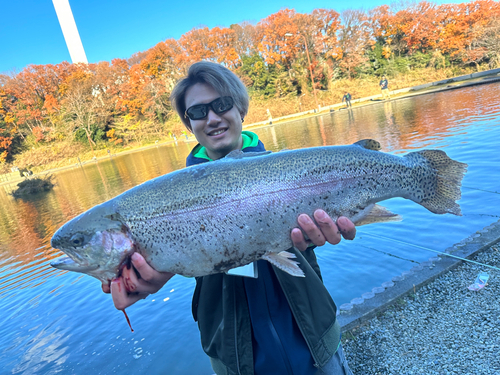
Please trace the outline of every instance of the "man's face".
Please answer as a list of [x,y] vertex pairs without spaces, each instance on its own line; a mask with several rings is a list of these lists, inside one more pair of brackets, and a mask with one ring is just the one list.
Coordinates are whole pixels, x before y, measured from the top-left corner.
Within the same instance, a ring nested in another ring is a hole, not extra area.
[[[221,114],[217,114],[210,108],[206,117],[199,120],[190,120],[191,126],[194,134],[198,142],[206,148],[208,156],[214,160],[224,157],[230,152],[237,149],[241,149],[242,145],[242,126],[241,115],[234,105],[230,110]],[[186,91],[185,102],[186,108],[200,104],[207,104],[222,96],[210,86],[199,82]]]

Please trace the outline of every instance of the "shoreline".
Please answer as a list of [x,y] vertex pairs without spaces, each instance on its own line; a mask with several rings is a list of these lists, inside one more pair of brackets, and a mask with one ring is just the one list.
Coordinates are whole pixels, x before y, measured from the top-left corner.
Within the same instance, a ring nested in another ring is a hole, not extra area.
[[[492,269],[482,265],[446,257],[433,257],[427,262],[423,262],[409,272],[403,272],[404,277],[396,276],[382,287],[384,291],[358,305],[354,305],[350,311],[342,311],[338,317],[342,327],[342,341],[350,367],[356,375],[421,374],[500,374],[500,298],[500,286],[497,281],[500,274],[500,220],[466,238],[448,249],[447,253],[469,259],[498,268]],[[487,285],[477,292],[467,289],[475,280],[479,272],[486,272],[490,275]]]
[[[495,69],[463,76],[456,77],[445,80],[433,82],[417,86],[391,91],[390,90],[391,99],[387,100],[380,99],[382,94],[351,100],[352,108],[357,108],[377,104],[381,102],[389,102],[406,98],[472,86],[491,83],[500,81],[500,69]],[[320,116],[337,111],[343,110],[347,110],[343,103],[338,103],[329,106],[321,107],[317,110],[315,109],[255,123],[244,125],[242,130],[252,130],[270,126],[280,123],[289,122],[312,117]],[[157,143],[121,151],[117,153],[92,158],[92,159],[69,164],[64,166],[47,169],[33,174],[32,177],[42,176],[53,173],[73,168],[77,168],[87,164],[108,158],[118,155],[127,154],[155,147],[167,145],[179,142],[191,143],[197,141],[192,134],[184,139],[172,140]],[[24,179],[17,171],[12,173],[0,175],[0,186],[11,185],[16,185]]]

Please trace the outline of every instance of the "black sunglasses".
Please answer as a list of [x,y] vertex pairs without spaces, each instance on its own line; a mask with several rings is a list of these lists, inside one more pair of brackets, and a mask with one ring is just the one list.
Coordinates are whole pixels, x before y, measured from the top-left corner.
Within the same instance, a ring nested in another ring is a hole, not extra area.
[[189,107],[185,112],[184,117],[193,120],[199,120],[205,118],[208,114],[209,108],[213,109],[213,112],[217,114],[221,114],[233,108],[234,102],[231,97],[225,96],[216,99],[209,103],[205,104],[200,104]]

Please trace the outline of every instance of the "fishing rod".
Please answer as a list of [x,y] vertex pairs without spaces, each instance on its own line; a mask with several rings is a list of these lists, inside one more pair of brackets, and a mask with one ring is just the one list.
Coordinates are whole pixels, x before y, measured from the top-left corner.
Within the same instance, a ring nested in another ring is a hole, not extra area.
[[500,194],[500,192],[494,191],[485,190],[476,188],[468,187],[469,186],[464,186],[462,185],[463,188],[467,188],[468,189],[481,191],[495,194]]
[[411,246],[429,251],[433,252],[450,257],[451,257],[467,262],[473,263],[482,266],[494,269],[500,271],[500,268],[492,266],[475,261],[447,253],[442,252],[421,246],[394,239],[381,236],[372,234],[364,233],[368,236],[370,236],[403,244]]
[[391,253],[376,249],[372,247],[360,244],[356,245],[358,246],[372,250],[383,254],[389,256],[406,261],[416,263],[418,264],[421,263],[415,260],[402,257],[396,255]]
[[487,214],[471,213],[467,213],[469,214],[463,214],[463,216],[474,216],[472,215],[481,216],[485,216],[497,218],[500,218],[500,216],[499,215]]

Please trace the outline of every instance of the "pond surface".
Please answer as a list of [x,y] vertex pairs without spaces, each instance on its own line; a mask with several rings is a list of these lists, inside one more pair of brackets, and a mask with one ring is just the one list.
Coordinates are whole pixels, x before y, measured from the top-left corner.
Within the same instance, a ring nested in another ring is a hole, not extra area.
[[[92,163],[57,173],[55,190],[28,200],[13,199],[8,193],[14,187],[6,185],[0,189],[0,361],[1,373],[24,374],[93,374],[130,373],[213,374],[209,362],[201,349],[197,327],[192,318],[190,305],[195,279],[176,276],[159,292],[127,310],[135,331],[131,333],[121,312],[114,309],[110,296],[100,292],[100,283],[91,277],[52,269],[48,263],[62,254],[50,247],[50,237],[60,225],[84,211],[142,182],[183,167],[185,158],[194,144],[181,141],[176,144],[160,146]],[[337,246],[326,245],[316,251],[325,282],[338,306],[351,300],[437,254],[422,248],[441,251],[500,218],[500,158],[497,145],[500,137],[500,85],[495,83],[366,106],[255,130],[268,149],[274,151],[324,145],[351,144],[361,139],[372,138],[380,141],[385,152],[401,154],[426,148],[443,149],[451,158],[469,164],[463,183],[461,204],[463,216],[435,215],[415,203],[402,199],[385,200],[382,204],[405,218],[400,222],[361,226],[354,241],[344,241]]]

